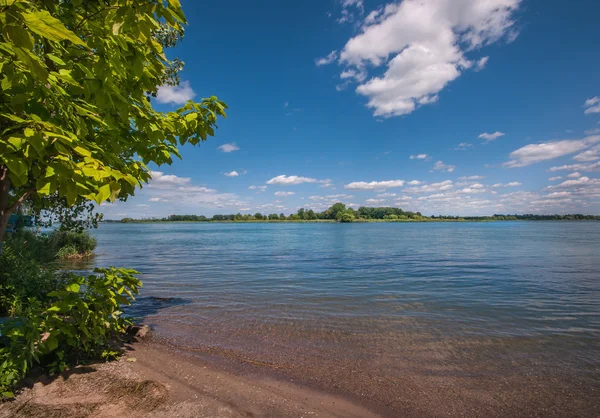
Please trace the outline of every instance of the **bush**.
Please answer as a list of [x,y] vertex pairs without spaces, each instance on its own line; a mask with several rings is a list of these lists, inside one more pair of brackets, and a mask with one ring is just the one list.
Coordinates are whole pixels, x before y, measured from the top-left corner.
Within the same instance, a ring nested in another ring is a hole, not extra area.
[[96,239],[92,237],[86,232],[67,231],[58,229],[51,232],[48,237],[51,248],[55,251],[58,258],[66,258],[74,256],[83,256],[91,254],[95,248],[97,243]]
[[111,268],[107,269],[96,269],[93,274],[86,277],[69,274],[62,289],[50,292],[46,304],[34,298],[29,299],[21,317],[0,325],[0,329],[7,343],[4,347],[0,347],[0,393],[5,397],[13,396],[8,390],[22,379],[35,363],[52,372],[64,371],[68,365],[94,358],[108,358],[116,356],[120,353],[110,347],[111,340],[123,332],[129,322],[122,317],[121,306],[130,304],[142,283],[134,276],[135,270]]

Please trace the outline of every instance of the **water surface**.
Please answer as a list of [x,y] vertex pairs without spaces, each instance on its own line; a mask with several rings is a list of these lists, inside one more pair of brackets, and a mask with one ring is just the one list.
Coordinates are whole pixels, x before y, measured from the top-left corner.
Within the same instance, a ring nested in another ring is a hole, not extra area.
[[[480,223],[384,223],[350,224],[252,223],[245,224],[203,223],[104,224],[94,233],[99,240],[94,264],[130,267],[140,271],[145,288],[136,314],[155,326],[158,335],[189,348],[262,364],[304,380],[362,397],[375,404],[386,403],[392,410],[435,415],[468,410],[473,405],[498,414],[498,407],[517,409],[522,392],[536,389],[532,399],[556,403],[557,393],[572,393],[560,407],[576,406],[581,411],[595,411],[600,379],[600,222],[520,222]],[[431,391],[431,402],[442,398],[446,409],[421,411],[413,399]],[[171,302],[149,297],[170,298]]]

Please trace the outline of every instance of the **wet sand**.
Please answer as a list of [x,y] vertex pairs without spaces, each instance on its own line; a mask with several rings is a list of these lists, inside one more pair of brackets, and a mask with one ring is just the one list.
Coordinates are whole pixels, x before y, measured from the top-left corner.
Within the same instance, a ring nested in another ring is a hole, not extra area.
[[[162,417],[438,417],[442,416],[521,417],[598,417],[600,410],[598,385],[589,380],[580,386],[558,377],[522,373],[514,369],[499,376],[492,363],[488,369],[461,371],[450,365],[432,367],[428,373],[398,363],[387,375],[373,358],[350,365],[341,356],[338,365],[325,360],[306,365],[301,357],[267,361],[236,351],[211,347],[188,349],[175,346],[165,339],[156,338],[147,342],[139,342],[130,347],[125,357],[116,362],[77,368],[56,379],[39,381],[19,395],[15,402],[0,405],[0,417],[58,416],[63,417],[135,417],[139,416]],[[399,379],[397,367],[404,368],[404,375]],[[498,352],[500,366],[502,355]]]
[[375,418],[381,416],[343,397],[313,390],[287,381],[262,376],[235,373],[215,364],[156,343],[136,343],[123,358],[115,362],[79,367],[56,378],[42,378],[20,393],[15,401],[0,404],[0,417],[155,417],[196,417],[200,418],[241,417],[300,417]]

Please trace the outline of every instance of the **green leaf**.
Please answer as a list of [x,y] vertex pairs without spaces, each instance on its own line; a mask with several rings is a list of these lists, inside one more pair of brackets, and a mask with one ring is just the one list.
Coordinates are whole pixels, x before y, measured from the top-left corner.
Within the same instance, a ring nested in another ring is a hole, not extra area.
[[67,286],[66,286],[65,290],[69,292],[75,293],[79,292],[80,286],[80,285],[76,283],[72,283]]
[[110,184],[105,184],[104,186],[100,187],[99,191],[96,196],[95,201],[99,204],[106,200],[110,197],[112,192],[111,189]]
[[[6,398],[13,398],[15,397],[14,393],[9,391],[4,391],[6,392],[1,392],[2,396]],[[7,1],[5,0],[0,0],[0,3],[2,3],[2,1]]]
[[46,69],[35,55],[34,55],[29,51],[23,48],[15,48],[14,52],[17,56],[19,60],[26,64],[30,71],[36,75],[40,79],[45,82],[48,77],[48,73]]
[[42,10],[43,11],[22,14],[23,19],[31,31],[49,40],[57,42],[68,40],[75,44],[85,46],[85,43],[65,26],[61,21],[52,16],[49,12]]

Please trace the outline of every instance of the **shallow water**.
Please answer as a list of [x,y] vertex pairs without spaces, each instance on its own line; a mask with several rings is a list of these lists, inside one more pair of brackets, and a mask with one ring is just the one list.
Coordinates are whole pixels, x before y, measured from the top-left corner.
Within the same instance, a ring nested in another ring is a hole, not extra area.
[[[456,386],[460,388],[455,400],[458,408],[471,401],[487,407],[510,405],[520,386],[537,388],[539,397],[555,398],[552,387],[559,385],[573,392],[583,408],[597,406],[580,388],[600,388],[600,222],[546,222],[310,224],[220,224],[216,223],[104,224],[95,232],[99,243],[93,263],[98,266],[114,265],[138,269],[144,282],[143,297],[133,312],[155,326],[157,334],[188,348],[225,354],[236,359],[260,361],[274,369],[349,393],[360,393],[375,403],[384,400],[394,408],[410,406],[410,394],[433,388],[454,393]],[[486,385],[497,386],[500,378],[507,386],[503,392],[493,388],[495,400],[484,398]],[[360,372],[360,383],[351,377]]]

